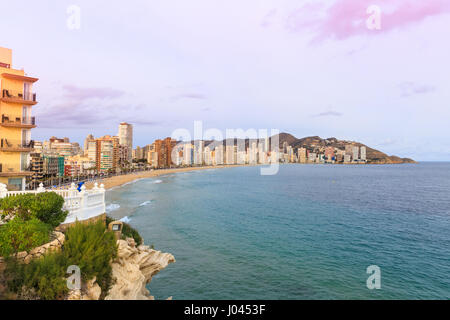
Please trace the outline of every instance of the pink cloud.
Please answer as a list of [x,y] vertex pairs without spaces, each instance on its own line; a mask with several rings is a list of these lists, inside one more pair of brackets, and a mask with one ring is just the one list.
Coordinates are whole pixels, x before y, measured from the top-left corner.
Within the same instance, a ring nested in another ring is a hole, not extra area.
[[[377,34],[388,32],[392,30],[418,23],[429,17],[435,16],[446,13],[450,13],[450,0],[398,0],[394,1],[390,0],[337,0],[330,6],[326,8],[325,3],[320,3],[308,4],[296,10],[289,15],[287,21],[287,28],[293,32],[299,32],[303,30],[311,31],[315,32],[314,41],[321,41],[328,38],[343,39],[358,35]],[[375,5],[381,8],[381,30],[369,30],[366,25],[366,21],[370,15],[366,13],[368,6]]]
[[264,27],[268,27],[272,24],[273,20],[277,14],[277,9],[271,9],[273,10],[269,11],[263,19],[261,23],[261,26]]

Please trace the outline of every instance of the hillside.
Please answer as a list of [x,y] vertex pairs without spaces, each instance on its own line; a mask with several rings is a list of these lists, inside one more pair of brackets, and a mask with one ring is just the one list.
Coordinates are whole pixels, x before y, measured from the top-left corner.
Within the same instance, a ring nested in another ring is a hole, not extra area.
[[[279,139],[279,146],[282,147],[285,142],[296,150],[298,148],[303,147],[307,149],[311,152],[322,152],[327,147],[333,147],[341,150],[345,150],[345,146],[350,144],[351,145],[360,147],[365,146],[367,155],[367,163],[376,164],[389,164],[412,163],[416,163],[413,159],[407,158],[403,158],[393,155],[388,155],[378,150],[372,148],[360,142],[340,140],[334,137],[323,139],[318,136],[314,136],[301,138],[297,138],[289,133],[281,133],[278,135]],[[249,147],[249,139],[232,139],[228,139],[229,144],[238,144],[244,142],[245,148]],[[214,147],[221,143],[216,141],[205,141],[206,146]],[[223,140],[221,144],[225,145],[228,140]],[[272,136],[269,140],[270,144],[273,138]]]
[[410,163],[416,163],[413,159],[405,158],[401,158],[397,156],[393,155],[390,156],[378,150],[369,147],[361,143],[352,141],[339,140],[333,137],[325,139],[323,139],[317,136],[307,137],[298,139],[291,135],[286,133],[281,133],[279,136],[279,143],[281,147],[285,141],[294,148],[304,147],[311,151],[331,146],[338,149],[345,150],[345,145],[349,144],[360,147],[365,146],[367,151],[367,157],[368,163],[377,164],[387,164]]

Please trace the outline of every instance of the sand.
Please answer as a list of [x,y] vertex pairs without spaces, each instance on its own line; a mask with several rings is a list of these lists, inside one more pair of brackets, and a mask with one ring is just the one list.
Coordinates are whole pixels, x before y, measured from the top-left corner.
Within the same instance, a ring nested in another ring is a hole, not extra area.
[[110,189],[139,179],[156,177],[159,176],[173,173],[186,172],[198,170],[202,170],[222,168],[242,166],[243,165],[221,165],[217,166],[191,167],[183,168],[163,169],[133,173],[102,179],[86,183],[87,189],[91,189],[95,181],[99,185],[104,183],[105,189]]

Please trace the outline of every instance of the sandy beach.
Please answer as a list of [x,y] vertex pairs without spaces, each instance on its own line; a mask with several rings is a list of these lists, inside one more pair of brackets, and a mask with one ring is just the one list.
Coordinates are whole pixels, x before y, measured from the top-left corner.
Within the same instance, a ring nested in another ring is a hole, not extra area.
[[136,180],[146,178],[150,178],[173,173],[193,171],[198,170],[202,170],[224,168],[231,167],[244,166],[242,165],[221,165],[217,166],[193,167],[165,169],[132,173],[125,175],[116,176],[108,178],[102,179],[97,180],[86,183],[86,188],[91,189],[94,183],[103,184],[107,190],[124,184]]

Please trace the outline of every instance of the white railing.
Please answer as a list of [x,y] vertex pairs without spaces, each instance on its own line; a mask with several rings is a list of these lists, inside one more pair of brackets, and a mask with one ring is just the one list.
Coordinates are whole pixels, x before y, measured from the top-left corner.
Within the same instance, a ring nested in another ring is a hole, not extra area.
[[63,197],[65,201],[63,208],[69,212],[63,224],[90,219],[103,214],[106,212],[105,203],[105,191],[104,186],[102,183],[99,188],[97,183],[95,183],[93,188],[89,190],[83,185],[80,192],[77,190],[76,185],[72,182],[70,189],[64,190],[46,190],[41,183],[36,190],[24,191],[8,191],[6,185],[0,183],[0,198],[1,198],[24,194],[35,194],[45,192],[54,192]]

